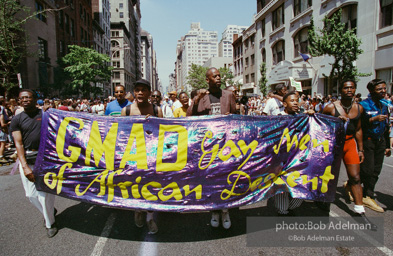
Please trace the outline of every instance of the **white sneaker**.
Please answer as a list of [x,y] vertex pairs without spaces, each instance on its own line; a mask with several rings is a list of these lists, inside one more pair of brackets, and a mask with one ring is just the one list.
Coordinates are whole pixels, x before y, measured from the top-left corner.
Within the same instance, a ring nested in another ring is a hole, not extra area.
[[158,227],[154,220],[155,219],[150,219],[147,223],[148,228],[149,232],[149,234],[156,234],[158,231]]
[[217,228],[219,225],[219,216],[220,216],[218,212],[212,212],[211,226],[215,228]]
[[222,220],[222,224],[225,229],[229,229],[231,226],[231,222],[230,218],[229,213],[228,211],[222,211],[221,216]]

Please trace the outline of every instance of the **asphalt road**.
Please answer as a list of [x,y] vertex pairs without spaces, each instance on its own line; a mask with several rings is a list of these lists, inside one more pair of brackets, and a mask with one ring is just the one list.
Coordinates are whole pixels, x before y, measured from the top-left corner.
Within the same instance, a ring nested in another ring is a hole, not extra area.
[[[264,201],[260,203],[240,208],[231,210],[232,227],[228,231],[222,228],[214,229],[210,226],[210,214],[206,212],[200,213],[159,213],[155,216],[158,221],[159,231],[156,235],[149,235],[146,227],[139,229],[134,224],[132,211],[107,208],[71,200],[57,196],[55,205],[58,211],[56,219],[59,227],[59,232],[54,238],[47,238],[42,216],[29,202],[25,197],[19,175],[9,175],[12,166],[6,166],[0,167],[0,255],[136,255],[263,255],[393,255],[393,193],[392,189],[393,167],[393,157],[385,158],[382,174],[376,188],[379,203],[385,206],[385,213],[378,213],[366,208],[366,214],[370,217],[383,217],[384,225],[384,243],[375,242],[373,236],[365,233],[359,234],[373,243],[370,247],[349,247],[345,246],[321,247],[279,247],[280,243],[273,244],[269,247],[253,247],[247,246],[247,217],[258,216],[265,218],[276,215],[272,200]],[[330,217],[350,217],[353,206],[344,201],[342,184],[347,177],[342,164],[335,202],[331,205]],[[295,212],[301,216],[326,216],[327,213],[317,208],[313,202],[306,202]],[[262,235],[260,239],[268,239]]]

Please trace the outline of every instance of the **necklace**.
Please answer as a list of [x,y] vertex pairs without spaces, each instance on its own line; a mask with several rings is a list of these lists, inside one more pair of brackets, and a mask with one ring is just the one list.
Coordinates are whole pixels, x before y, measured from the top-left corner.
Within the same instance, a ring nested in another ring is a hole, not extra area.
[[353,97],[350,105],[350,106],[347,107],[343,105],[341,101],[340,102],[341,107],[343,108],[347,115],[348,113],[349,115],[349,112],[351,109],[353,105],[354,100]]

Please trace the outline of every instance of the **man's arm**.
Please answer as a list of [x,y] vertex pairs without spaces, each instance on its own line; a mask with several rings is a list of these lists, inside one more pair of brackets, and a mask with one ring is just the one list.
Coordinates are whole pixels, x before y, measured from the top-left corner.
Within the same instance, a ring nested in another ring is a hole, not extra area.
[[22,140],[22,135],[20,131],[13,131],[12,134],[17,152],[17,153],[19,160],[24,172],[24,174],[29,181],[34,182],[35,182],[35,178],[33,172],[27,163],[26,157],[25,156],[25,152]]
[[[358,147],[358,154],[360,159],[360,163],[362,163],[364,160],[363,140],[363,134],[361,126],[361,117],[359,120],[356,128],[355,139],[357,143]],[[361,115],[363,112],[363,107],[360,105],[359,110]]]

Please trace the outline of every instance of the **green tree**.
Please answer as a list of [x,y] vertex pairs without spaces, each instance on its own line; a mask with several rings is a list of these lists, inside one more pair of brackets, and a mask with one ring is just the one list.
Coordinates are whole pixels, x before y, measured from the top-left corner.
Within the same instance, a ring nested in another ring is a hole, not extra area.
[[108,81],[111,76],[111,70],[114,69],[106,64],[111,61],[107,55],[101,54],[96,51],[92,49],[75,45],[70,45],[69,48],[70,52],[65,56],[63,58],[63,63],[68,66],[64,70],[67,72],[71,79],[70,83],[71,89],[79,93],[82,93],[84,97],[90,97],[90,93],[98,94],[102,93],[101,88],[92,87],[90,83],[95,83],[99,82]]
[[264,62],[262,62],[260,66],[260,71],[261,77],[258,82],[258,85],[261,93],[265,96],[267,95],[267,83],[268,81],[266,73],[266,63]]
[[226,85],[230,86],[234,85],[233,77],[234,79],[233,73],[229,70],[231,69],[224,67],[220,67],[219,70],[221,78],[221,89],[224,89],[228,86]]
[[208,69],[207,67],[204,67],[200,65],[194,64],[192,64],[190,70],[189,69],[189,74],[186,79],[187,79],[187,83],[191,86],[192,90],[205,89],[209,88],[208,87],[208,85],[206,81],[206,73]]
[[46,9],[42,11],[31,13],[30,9],[25,6],[20,5],[19,1],[11,0],[0,0],[0,67],[1,65],[0,74],[0,80],[3,87],[7,91],[18,85],[17,77],[17,73],[19,73],[19,67],[25,57],[30,56],[36,53],[29,53],[26,49],[28,39],[25,35],[25,30],[23,25],[29,20],[35,18],[37,14],[39,14],[59,10],[57,9]]
[[335,78],[340,82],[343,78],[356,79],[360,76],[367,76],[370,74],[359,73],[357,67],[353,64],[358,58],[358,56],[364,51],[360,49],[361,41],[356,35],[356,28],[352,29],[347,29],[345,24],[341,20],[341,16],[342,10],[340,9],[329,19],[326,15],[323,20],[324,24],[323,28],[318,30],[319,34],[315,29],[313,19],[311,19],[311,24],[308,31],[309,51],[312,56],[316,56],[329,55],[334,57],[334,63],[332,63],[332,69],[329,75],[329,80],[331,81]]

